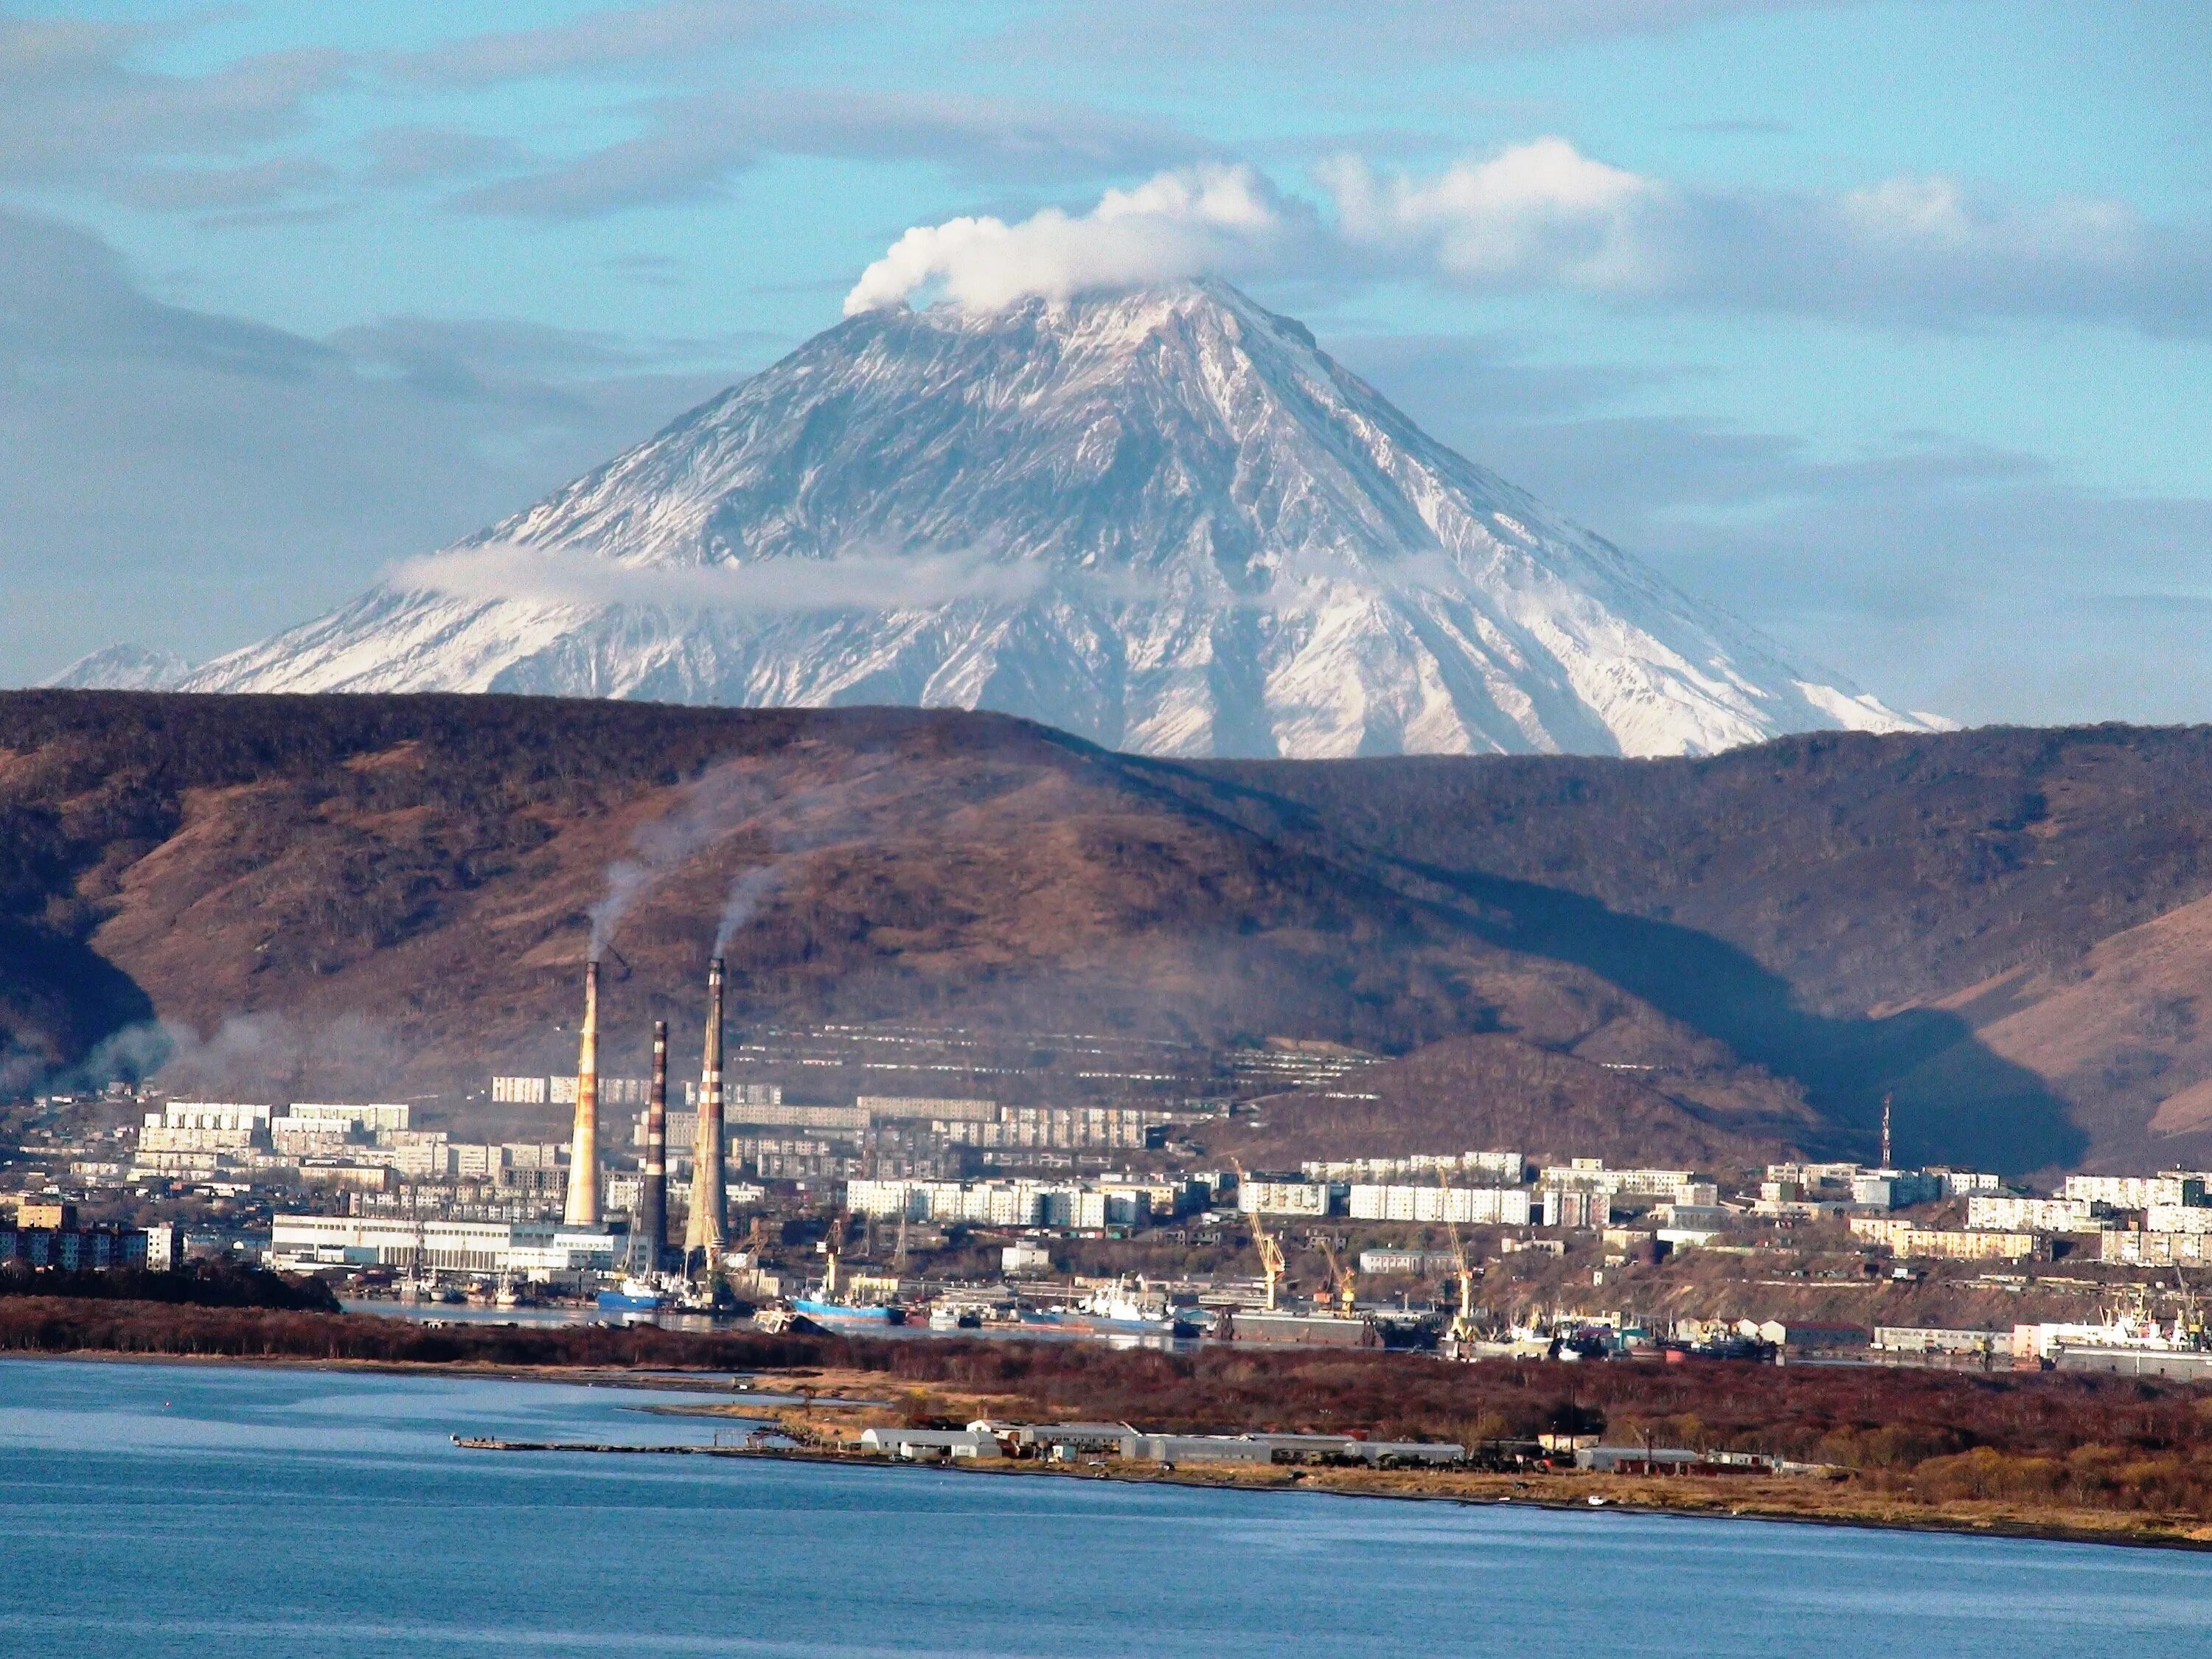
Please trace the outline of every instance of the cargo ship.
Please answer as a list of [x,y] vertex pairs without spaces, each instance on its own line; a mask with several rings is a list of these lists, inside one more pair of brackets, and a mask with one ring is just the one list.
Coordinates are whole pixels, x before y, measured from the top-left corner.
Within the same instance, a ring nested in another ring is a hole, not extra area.
[[1127,1333],[1194,1338],[1205,1334],[1200,1321],[1174,1310],[1159,1293],[1147,1291],[1140,1279],[1133,1296],[1121,1284],[1098,1290],[1065,1310],[1024,1310],[1022,1324],[1069,1330],[1113,1334]]
[[829,1254],[826,1273],[817,1294],[794,1297],[790,1305],[796,1313],[820,1321],[903,1325],[905,1319],[904,1309],[888,1302],[855,1302],[841,1298],[840,1256],[834,1250]]
[[1302,1313],[1287,1311],[1239,1310],[1231,1316],[1231,1333],[1233,1341],[1271,1344],[1365,1348],[1382,1346],[1382,1336],[1371,1319],[1328,1312]]
[[814,1319],[830,1322],[863,1322],[901,1325],[905,1322],[904,1310],[893,1304],[856,1304],[800,1295],[791,1301],[792,1310]]

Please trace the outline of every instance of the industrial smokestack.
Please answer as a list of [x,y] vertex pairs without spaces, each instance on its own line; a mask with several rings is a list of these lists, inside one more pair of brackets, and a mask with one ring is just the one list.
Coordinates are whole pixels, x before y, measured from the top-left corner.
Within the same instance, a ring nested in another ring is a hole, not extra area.
[[724,1116],[722,1096],[724,959],[719,955],[710,959],[708,1007],[690,1214],[685,1245],[687,1264],[698,1254],[703,1256],[703,1268],[711,1274],[719,1266],[725,1245]]
[[636,1224],[646,1271],[659,1271],[666,1249],[665,1169],[665,1116],[667,1069],[667,1022],[656,1020],[653,1028],[653,1056],[641,1196]]
[[599,961],[590,960],[586,968],[585,1012],[580,1042],[569,1175],[564,1214],[567,1224],[592,1225],[600,1223],[600,1173],[598,1121],[598,1063],[597,1057]]

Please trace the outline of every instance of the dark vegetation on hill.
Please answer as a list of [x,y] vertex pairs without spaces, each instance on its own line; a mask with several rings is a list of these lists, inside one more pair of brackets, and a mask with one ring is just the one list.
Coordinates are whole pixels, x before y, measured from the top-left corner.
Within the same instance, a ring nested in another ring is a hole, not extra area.
[[2066,985],[2096,943],[2212,895],[2212,729],[2102,726],[2059,730],[1996,728],[1937,735],[1806,734],[1706,759],[1627,762],[1578,757],[1411,757],[1315,763],[1206,762],[1179,771],[1209,780],[1205,799],[1258,830],[1293,843],[1364,848],[1377,872],[1438,884],[1478,908],[1494,943],[1583,965],[1748,1059],[1803,1082],[1827,1116],[1863,1130],[1878,1121],[1882,1093],[1895,1092],[1903,1156],[1987,1158],[2018,1169],[2100,1158],[2136,1166],[2212,1156],[2212,1136],[2156,1137],[2143,1127],[2160,1098],[2197,1078],[2169,1068],[2166,1051],[2198,1024],[2192,999],[2165,995],[2126,1010],[2094,1066],[2055,1079],[1984,1046],[1982,1025],[2015,1010],[2020,998],[1973,999],[1974,988],[2007,975],[2035,975],[2032,995]]
[[290,1278],[258,1267],[214,1261],[173,1270],[128,1269],[68,1273],[0,1267],[0,1297],[58,1297],[210,1308],[338,1313],[342,1307],[326,1281],[313,1277]]
[[[568,1066],[575,977],[609,866],[686,843],[616,930],[610,1065],[635,1067],[646,1020],[660,1013],[696,1042],[698,969],[732,877],[773,861],[779,882],[732,951],[741,1023],[914,1020],[991,1030],[1103,1030],[1224,1043],[1279,1034],[1355,1043],[1397,1056],[1373,1103],[1309,1098],[1285,1105],[1346,1152],[1471,1144],[1551,1121],[1619,1154],[1700,1144],[1749,1159],[1777,1143],[1864,1153],[1885,1091],[1896,1094],[1902,1153],[2009,1169],[2212,1161],[2212,1030],[2189,988],[2212,966],[2212,733],[2119,729],[1794,738],[1695,763],[1484,758],[1182,764],[1119,757],[1003,716],[915,710],[742,711],[496,697],[188,698],[142,693],[0,694],[0,1090],[160,1055],[155,1017],[193,1030],[168,1076],[189,1079],[246,1055],[280,1091],[480,1089],[488,1072]],[[2098,957],[2156,926],[2163,989]]]

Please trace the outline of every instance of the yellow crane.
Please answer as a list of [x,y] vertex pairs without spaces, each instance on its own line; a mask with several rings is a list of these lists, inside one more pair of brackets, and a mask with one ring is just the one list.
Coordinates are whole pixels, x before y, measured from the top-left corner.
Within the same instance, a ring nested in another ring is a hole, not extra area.
[[[1474,1281],[1468,1249],[1449,1214],[1448,1198],[1443,1207],[1448,1233],[1455,1262],[1455,1271],[1459,1288],[1459,1307],[1449,1328],[1449,1336],[1462,1342],[1471,1339],[1475,1334],[1473,1297]],[[1449,1188],[1440,1170],[1438,1176],[1440,1188],[1449,1193]]]
[[1318,1241],[1329,1270],[1340,1313],[1346,1317],[1355,1316],[1357,1311],[1355,1273],[1340,1260],[1333,1242],[1323,1234]]
[[[1270,1312],[1277,1311],[1279,1285],[1284,1275],[1285,1258],[1279,1243],[1267,1231],[1257,1206],[1249,1211],[1255,1244],[1260,1258],[1265,1286],[1265,1310]],[[1240,1161],[1231,1160],[1237,1176],[1241,1198],[1248,1179]]]

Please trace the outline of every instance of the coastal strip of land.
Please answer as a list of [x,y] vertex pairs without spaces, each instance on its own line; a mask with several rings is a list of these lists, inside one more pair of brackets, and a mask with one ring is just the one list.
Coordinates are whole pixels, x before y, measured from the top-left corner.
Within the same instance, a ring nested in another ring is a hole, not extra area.
[[0,1299],[0,1354],[297,1364],[667,1389],[670,1410],[772,1425],[806,1456],[854,1457],[868,1428],[949,1431],[973,1422],[1139,1424],[1174,1436],[1313,1435],[1479,1449],[1562,1443],[1705,1448],[1820,1471],[1642,1475],[1541,1467],[1395,1468],[1152,1463],[1110,1458],[1068,1468],[1022,1457],[980,1461],[1031,1470],[1266,1489],[1294,1487],[1368,1496],[1619,1504],[1655,1510],[2193,1547],[2212,1540],[2212,1389],[2188,1382],[2062,1371],[1992,1373],[1761,1365],[1717,1360],[1667,1364],[1497,1360],[1455,1365],[1420,1354],[1213,1346],[1170,1352],[1080,1343],[1018,1344],[950,1338],[928,1342],[630,1328],[423,1327],[368,1316],[21,1297]]
[[921,1462],[817,1446],[517,1441],[483,1437],[455,1437],[464,1449],[494,1452],[684,1456],[832,1465],[888,1472],[934,1470],[963,1475],[1073,1479],[1256,1492],[1322,1493],[1343,1497],[1473,1505],[1519,1504],[1569,1511],[1598,1508],[1628,1513],[1808,1523],[2134,1547],[2212,1551],[2212,1524],[2194,1516],[2131,1516],[2081,1509],[2032,1510],[2001,1503],[1954,1503],[1936,1509],[1883,1501],[1831,1486],[1747,1477],[1632,1477],[1556,1472],[1539,1474],[1206,1463],[1166,1466],[1115,1459],[1083,1462],[1006,1458]]

